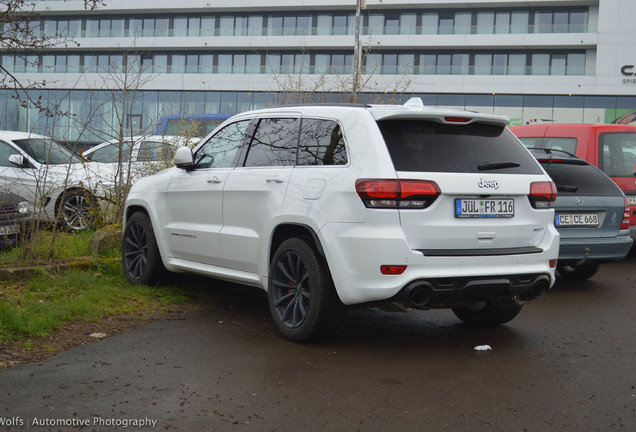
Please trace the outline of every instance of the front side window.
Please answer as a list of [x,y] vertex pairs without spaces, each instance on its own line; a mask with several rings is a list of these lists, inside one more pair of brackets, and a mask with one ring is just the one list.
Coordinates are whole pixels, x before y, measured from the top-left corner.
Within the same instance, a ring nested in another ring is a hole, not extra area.
[[249,147],[245,163],[245,167],[282,166],[290,166],[295,164],[295,156],[292,151],[296,149],[298,141],[299,126],[300,122],[298,118],[265,118],[260,120]]
[[33,159],[39,163],[52,165],[61,164],[77,163],[80,162],[79,158],[69,150],[58,143],[47,138],[34,138],[14,140],[14,143],[30,156]]
[[250,120],[242,120],[226,126],[213,136],[202,146],[197,151],[195,155],[195,168],[229,168],[233,166],[236,154],[244,139]]
[[303,119],[302,124],[299,142],[299,146],[298,165],[345,165],[347,162],[347,157],[343,135],[340,127],[337,122],[331,120],[309,119]]
[[18,152],[9,145],[3,142],[0,142],[0,166],[3,167],[13,167],[14,165],[9,162],[9,157],[13,154],[18,154]]

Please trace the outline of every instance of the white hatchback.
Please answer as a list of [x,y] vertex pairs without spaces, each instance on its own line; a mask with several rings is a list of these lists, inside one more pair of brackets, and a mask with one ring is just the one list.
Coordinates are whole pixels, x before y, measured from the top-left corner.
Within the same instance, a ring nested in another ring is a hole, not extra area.
[[290,340],[303,341],[331,337],[341,328],[348,305],[397,303],[415,309],[451,308],[462,321],[476,325],[493,325],[508,322],[518,314],[524,302],[544,295],[553,284],[560,237],[553,224],[556,187],[534,158],[506,128],[507,118],[468,112],[425,108],[417,98],[403,105],[331,106],[299,106],[265,109],[236,115],[218,127],[192,151],[185,147],[177,150],[175,167],[139,180],[132,188],[126,202],[123,253],[123,268],[130,282],[151,284],[161,280],[162,271],[191,272],[264,288],[268,293],[271,313],[278,330]]

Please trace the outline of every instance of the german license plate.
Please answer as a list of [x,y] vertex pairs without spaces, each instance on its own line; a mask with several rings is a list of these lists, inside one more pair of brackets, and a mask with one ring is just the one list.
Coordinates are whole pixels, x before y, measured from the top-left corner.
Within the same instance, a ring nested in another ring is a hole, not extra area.
[[555,217],[555,224],[557,227],[562,226],[586,226],[597,227],[599,224],[599,217],[597,213],[566,213],[564,214],[557,214]]
[[11,225],[9,226],[0,226],[0,236],[5,235],[18,234],[20,231],[20,225]]
[[455,217],[460,218],[510,218],[514,216],[514,199],[467,199],[463,198],[455,200]]

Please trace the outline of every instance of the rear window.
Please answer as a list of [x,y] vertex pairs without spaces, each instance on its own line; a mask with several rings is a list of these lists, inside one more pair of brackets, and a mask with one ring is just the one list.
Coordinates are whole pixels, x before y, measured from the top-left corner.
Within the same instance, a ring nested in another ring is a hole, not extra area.
[[492,125],[477,123],[465,125],[451,125],[419,120],[384,120],[378,122],[396,171],[456,172],[479,173],[483,172],[521,174],[542,174],[541,169],[536,161],[507,129]]
[[584,164],[565,160],[558,162],[542,162],[542,165],[555,183],[559,195],[576,195],[599,196],[617,196],[622,194],[616,185],[610,178],[594,167],[586,163]]
[[612,177],[633,177],[636,171],[636,133],[613,133],[602,133],[599,137],[599,165],[606,174]]

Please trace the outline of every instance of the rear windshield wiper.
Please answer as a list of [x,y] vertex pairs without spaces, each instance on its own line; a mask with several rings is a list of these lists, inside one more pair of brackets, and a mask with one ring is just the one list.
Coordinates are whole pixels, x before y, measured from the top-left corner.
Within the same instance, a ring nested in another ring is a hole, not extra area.
[[579,187],[577,186],[563,185],[557,185],[557,191],[568,192],[577,192],[579,189]]
[[515,168],[520,166],[520,164],[516,162],[502,161],[500,162],[484,162],[479,165],[477,167],[479,171],[492,170],[502,168]]

